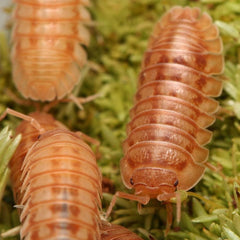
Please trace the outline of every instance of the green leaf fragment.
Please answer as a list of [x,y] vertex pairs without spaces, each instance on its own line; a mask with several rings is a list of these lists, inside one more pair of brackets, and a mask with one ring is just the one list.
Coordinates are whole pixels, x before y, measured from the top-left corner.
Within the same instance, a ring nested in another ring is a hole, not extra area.
[[202,216],[192,219],[192,222],[197,223],[201,223],[210,222],[218,220],[218,216],[216,215],[206,215]]
[[223,34],[228,35],[232,37],[237,38],[239,37],[239,33],[237,29],[232,25],[218,20],[218,21],[215,22],[215,23],[220,29],[223,33]]
[[226,237],[230,240],[240,240],[240,237],[231,230],[228,228],[223,226],[222,229],[223,227],[223,231]]

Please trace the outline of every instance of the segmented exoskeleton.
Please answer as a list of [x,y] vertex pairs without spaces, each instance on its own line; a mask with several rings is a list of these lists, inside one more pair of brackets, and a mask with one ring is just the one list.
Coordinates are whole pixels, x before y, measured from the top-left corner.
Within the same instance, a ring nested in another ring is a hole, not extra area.
[[[39,131],[27,121],[22,121],[16,130],[16,134],[20,134],[22,135],[22,139],[15,153],[11,159],[9,166],[11,170],[11,180],[13,188],[14,197],[17,204],[20,204],[21,200],[22,200],[23,190],[21,192],[21,187],[22,183],[21,179],[22,165],[25,157],[28,151],[32,146],[38,139],[39,135]],[[29,113],[29,117],[37,120],[41,127],[46,131],[60,128],[61,129],[67,129],[64,125],[57,121],[49,114],[41,112],[35,112],[30,114]]]
[[20,219],[22,224],[20,234],[22,239],[28,240],[64,239],[71,239],[100,240],[100,215],[99,210],[101,207],[101,175],[96,163],[95,155],[91,149],[81,138],[84,134],[73,133],[55,119],[49,114],[37,112],[27,116],[20,114],[8,109],[7,112],[25,119],[17,129],[17,133],[21,133],[23,136],[22,141],[17,151],[11,161],[10,168],[12,171],[12,180],[14,187],[14,193],[17,204],[23,207],[20,213]]
[[119,225],[111,224],[107,222],[103,221],[102,220],[101,229],[101,240],[142,240],[142,238],[141,238],[126,228]]
[[15,9],[13,13],[13,17],[14,25],[12,35],[12,42],[13,44],[11,57],[13,65],[13,79],[17,88],[24,97],[42,101],[51,101],[55,99],[60,99],[70,92],[78,81],[80,76],[80,68],[86,63],[86,52],[80,44],[87,45],[89,42],[89,33],[82,24],[90,20],[90,16],[85,7],[89,4],[88,0],[15,0]]
[[[224,64],[222,52],[222,42],[217,27],[213,24],[210,16],[206,13],[201,14],[200,9],[185,7],[174,7],[162,17],[155,27],[142,63],[142,70],[140,74],[134,107],[130,111],[131,120],[127,127],[127,138],[123,144],[124,156],[121,160],[121,173],[124,184],[127,188],[135,190],[135,195],[119,192],[115,195],[139,201],[140,203],[147,204],[152,197],[162,201],[167,201],[176,196],[176,190],[189,190],[200,180],[204,172],[206,162],[208,158],[208,150],[202,146],[206,144],[211,140],[212,133],[205,129],[215,121],[213,114],[218,110],[218,102],[209,97],[221,95],[222,82],[216,79],[213,75],[222,73]],[[113,200],[108,212],[109,213],[115,200]]]

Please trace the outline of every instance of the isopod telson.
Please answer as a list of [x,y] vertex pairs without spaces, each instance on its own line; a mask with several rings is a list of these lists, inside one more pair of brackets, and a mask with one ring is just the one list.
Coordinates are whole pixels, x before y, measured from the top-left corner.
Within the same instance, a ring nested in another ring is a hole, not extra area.
[[7,113],[17,116],[26,120],[19,125],[17,132],[23,134],[23,138],[18,150],[11,161],[12,175],[15,197],[18,205],[23,206],[20,214],[20,218],[22,226],[20,231],[21,239],[29,240],[52,239],[71,239],[100,240],[100,214],[99,210],[101,207],[101,174],[97,165],[95,155],[89,146],[81,139],[80,134],[72,132],[48,114],[37,112],[27,116],[8,109],[3,116]]
[[90,15],[85,7],[89,4],[88,0],[58,0],[54,1],[50,0],[15,0],[15,9],[13,13],[13,20],[14,24],[12,34],[12,51],[11,55],[13,71],[13,79],[17,88],[24,97],[35,100],[46,101],[50,101],[63,98],[66,94],[70,93],[74,86],[78,82],[80,75],[79,67],[82,67],[86,61],[86,52],[80,44],[87,45],[89,41],[89,34],[82,23],[90,21]]
[[205,129],[215,121],[213,114],[218,110],[218,102],[208,97],[221,95],[222,83],[211,75],[222,73],[224,64],[222,53],[222,42],[217,27],[213,24],[210,16],[206,13],[201,14],[200,9],[185,7],[174,7],[165,14],[157,24],[150,39],[149,44],[142,63],[142,70],[139,77],[138,88],[135,98],[135,104],[130,113],[131,119],[127,127],[127,138],[123,144],[124,155],[120,163],[122,179],[125,186],[129,189],[135,189],[134,195],[120,192],[116,193],[107,212],[109,215],[117,196],[134,200],[146,205],[152,197],[162,201],[168,201],[175,196],[179,200],[178,190],[188,190],[195,186],[202,177],[205,169],[208,156],[208,150],[202,146],[211,141],[211,132]]

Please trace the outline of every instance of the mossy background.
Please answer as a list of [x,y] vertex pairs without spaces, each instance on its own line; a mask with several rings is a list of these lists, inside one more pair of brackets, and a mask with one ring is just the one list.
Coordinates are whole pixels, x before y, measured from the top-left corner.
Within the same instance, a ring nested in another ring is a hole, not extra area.
[[[79,130],[101,141],[101,156],[98,163],[104,177],[104,188],[107,192],[103,198],[103,207],[107,207],[115,190],[127,191],[120,179],[119,162],[122,156],[121,142],[126,138],[125,126],[129,119],[129,110],[132,106],[141,62],[152,29],[163,13],[175,5],[198,7],[209,13],[219,28],[223,40],[225,61],[225,73],[220,77],[224,82],[224,87],[222,95],[219,99],[221,107],[216,115],[217,119],[214,125],[210,128],[214,134],[212,142],[206,146],[210,149],[209,162],[216,166],[222,166],[222,170],[217,172],[207,169],[203,178],[191,192],[187,198],[182,204],[182,218],[179,226],[175,221],[175,211],[173,226],[167,237],[163,236],[166,225],[166,211],[164,203],[153,201],[148,205],[143,207],[141,215],[137,213],[137,203],[122,199],[118,200],[109,220],[127,227],[146,239],[150,236],[154,239],[165,239],[218,240],[223,239],[240,240],[240,218],[239,214],[240,206],[240,86],[240,47],[240,0],[204,0],[198,1],[180,0],[93,0],[89,10],[92,16],[93,21],[89,26],[92,37],[90,45],[86,49],[89,61],[83,70],[80,82],[74,90],[75,95],[83,97],[98,93],[102,96],[91,102],[84,104],[84,110],[79,110],[74,103],[60,103],[50,111],[57,119],[65,124],[74,131]],[[9,107],[26,114],[35,110],[35,106],[18,105],[7,89],[21,98],[11,80],[11,68],[9,58],[9,34],[1,33],[0,38],[0,112]],[[0,217],[0,233],[19,225],[18,216],[13,201],[10,182],[7,184],[1,204]],[[13,130],[21,120],[9,115],[5,120],[1,122],[1,127],[8,126]],[[5,27],[10,31],[11,22]],[[19,239],[17,236],[6,239]]]

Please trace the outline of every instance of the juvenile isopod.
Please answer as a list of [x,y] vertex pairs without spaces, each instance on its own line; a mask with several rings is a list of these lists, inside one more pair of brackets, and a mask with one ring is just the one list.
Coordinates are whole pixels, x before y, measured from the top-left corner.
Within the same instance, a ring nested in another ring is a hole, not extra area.
[[[29,117],[8,109],[6,112],[25,119],[18,128],[17,132],[22,134],[23,138],[19,149],[11,161],[10,167],[13,171],[12,178],[17,205],[22,207],[20,214],[21,228],[20,232],[21,238],[26,240],[67,239],[100,240],[100,227],[101,223],[100,219],[101,199],[101,175],[97,165],[95,155],[91,149],[82,139],[85,135],[72,132],[48,114],[40,112],[33,113]],[[85,138],[90,141],[90,136]]]
[[88,0],[15,0],[15,8],[13,14],[12,49],[11,56],[13,71],[13,79],[17,88],[23,96],[34,100],[47,101],[51,101],[55,99],[62,99],[66,94],[70,93],[74,86],[78,82],[80,75],[80,68],[86,63],[86,52],[80,44],[85,45],[89,43],[89,31],[84,27],[84,23],[89,22],[90,16],[85,7],[89,5]]
[[142,240],[142,238],[141,238],[126,228],[119,225],[111,224],[107,222],[103,221],[102,220],[101,229],[101,240]]
[[[209,97],[220,95],[222,88],[222,82],[216,79],[213,75],[223,73],[224,61],[222,54],[222,42],[217,27],[213,24],[210,16],[206,13],[201,13],[199,8],[175,7],[165,14],[157,24],[150,39],[147,51],[145,53],[139,78],[134,107],[130,110],[130,121],[127,126],[127,137],[123,144],[124,157],[120,161],[121,174],[124,185],[129,189],[135,189],[134,195],[121,192],[116,193],[108,210],[107,216],[110,212],[117,196],[134,200],[146,205],[152,197],[160,201],[168,201],[175,196],[179,200],[178,190],[189,190],[197,184],[203,175],[208,157],[208,149],[202,147],[211,140],[212,133],[205,128],[209,126],[215,121],[214,113],[218,110],[218,102]],[[178,211],[180,205],[178,200]]]

